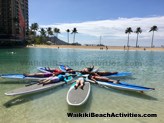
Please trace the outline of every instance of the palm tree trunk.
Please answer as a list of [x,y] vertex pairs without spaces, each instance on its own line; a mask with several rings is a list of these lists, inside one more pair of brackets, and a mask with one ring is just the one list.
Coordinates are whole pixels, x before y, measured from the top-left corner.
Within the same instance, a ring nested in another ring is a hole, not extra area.
[[75,43],[75,34],[74,32],[73,43]]
[[69,44],[69,31],[67,34],[68,42]]
[[129,47],[129,32],[128,35],[127,47]]
[[138,32],[137,35],[136,46],[137,48],[138,42]]
[[153,32],[151,45],[151,49],[153,47],[153,43],[154,35],[154,30]]

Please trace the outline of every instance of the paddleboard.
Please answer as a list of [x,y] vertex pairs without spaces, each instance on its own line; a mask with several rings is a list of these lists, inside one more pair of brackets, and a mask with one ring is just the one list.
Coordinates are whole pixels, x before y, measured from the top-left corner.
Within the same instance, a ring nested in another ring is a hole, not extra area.
[[5,95],[10,96],[20,95],[33,93],[42,91],[50,89],[61,85],[65,84],[65,82],[60,82],[58,83],[48,84],[43,86],[42,84],[38,85],[39,84],[35,84],[30,86],[20,88],[10,91],[6,93],[5,94]]
[[[119,84],[111,83],[113,82],[109,82],[95,81],[100,85],[101,85],[113,88],[117,89],[126,90],[133,91],[137,91],[141,92],[146,91],[154,90],[156,89],[152,88],[136,85],[132,84],[129,84],[125,82],[120,82]],[[91,80],[87,80],[92,82],[94,81]]]
[[22,74],[3,74],[2,73],[1,78],[10,79],[18,79],[31,80],[40,80],[48,78],[46,77],[26,77]]
[[114,78],[121,77],[125,77],[132,76],[132,73],[130,72],[119,72],[116,74],[110,75],[106,75],[103,77]]
[[35,84],[28,86],[16,89],[13,90],[5,93],[5,95],[10,96],[21,95],[34,93],[43,91],[53,88],[63,85],[66,83],[67,83],[71,82],[72,78],[71,76],[69,77],[66,79],[65,78],[65,82],[63,81],[56,83],[47,84],[43,86],[42,84]]
[[64,65],[60,65],[59,68],[61,70],[64,72],[66,72],[65,66],[66,67],[70,69],[73,69],[68,66]]
[[67,91],[67,95],[66,99],[68,104],[72,106],[79,106],[85,103],[87,100],[90,94],[90,89],[91,87],[89,82],[85,82],[85,84],[83,90],[80,88],[79,88],[75,90],[74,85],[77,83],[73,83],[70,88],[68,92]]
[[[37,67],[37,70],[44,73],[51,73],[51,71],[50,71],[44,67]],[[50,68],[52,70],[56,68]]]

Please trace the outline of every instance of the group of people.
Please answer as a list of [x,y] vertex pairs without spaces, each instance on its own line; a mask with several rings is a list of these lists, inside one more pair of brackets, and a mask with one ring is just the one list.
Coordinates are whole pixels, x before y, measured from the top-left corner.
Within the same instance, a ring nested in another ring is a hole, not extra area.
[[[81,70],[74,70],[66,66],[65,65],[65,70],[67,71],[63,72],[62,70],[58,69],[54,69],[46,68],[46,70],[50,72],[46,73],[42,73],[28,74],[24,74],[25,77],[48,77],[45,79],[40,80],[38,84],[43,84],[43,86],[47,84],[61,82],[59,81],[64,81],[64,78],[67,77],[66,73],[69,73],[69,75],[76,75],[76,72],[81,73],[83,75],[87,74],[88,75],[88,79],[94,81],[92,82],[97,83],[97,81],[116,83],[116,84],[119,83],[119,80],[113,80],[109,78],[103,76],[111,75],[116,74],[118,73],[116,72],[107,72],[99,71],[101,72],[97,71],[93,72],[94,66],[92,66],[85,68]],[[80,76],[76,81],[75,88],[76,90],[79,86],[79,88],[83,89],[84,85],[85,85],[86,77],[82,76]]]

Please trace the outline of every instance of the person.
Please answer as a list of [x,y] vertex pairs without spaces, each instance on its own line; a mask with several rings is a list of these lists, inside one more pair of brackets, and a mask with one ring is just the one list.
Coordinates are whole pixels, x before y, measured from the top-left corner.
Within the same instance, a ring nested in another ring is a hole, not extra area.
[[49,72],[58,72],[56,71],[61,72],[63,72],[59,69],[53,68],[45,67],[45,70]]
[[113,72],[101,71],[97,71],[99,72],[94,72],[101,76],[107,76],[117,74],[119,72]]
[[83,68],[82,70],[78,71],[75,72],[80,72],[82,74],[87,74],[91,73],[94,68],[94,66],[90,66],[90,67]]
[[49,77],[53,75],[53,73],[36,73],[32,74],[22,74],[26,77]]
[[53,75],[53,76],[43,80],[40,80],[38,84],[42,84],[43,86],[49,84],[53,83],[57,83],[61,81],[64,81],[64,77],[66,76],[62,75],[59,75],[57,76]]
[[83,68],[80,72],[83,74],[87,74],[91,72],[94,68],[94,66],[89,66],[91,67]]
[[27,74],[22,74],[26,77],[47,77],[56,76],[60,74],[64,75],[65,73],[62,71],[58,69],[56,69],[51,73],[49,72],[45,73],[41,73]]
[[99,75],[96,73],[91,73],[88,77],[88,79],[93,80],[96,84],[97,82],[96,81],[110,82],[112,82],[116,84],[120,83],[119,82],[119,80],[113,80],[106,77],[103,77]]
[[69,66],[65,66],[65,69],[67,73],[70,73],[75,74],[77,72],[75,71],[71,68]]
[[83,90],[85,79],[84,81],[84,77],[81,77],[77,79],[76,82],[76,83],[74,87],[76,89],[79,87]]
[[94,66],[87,67],[82,69],[83,70],[78,71],[80,70],[74,70],[70,68],[67,66],[65,66],[66,72],[69,73],[76,74],[74,73],[79,72],[83,74],[89,74],[94,68]]
[[61,74],[64,75],[66,73],[64,72],[63,71],[59,69],[55,69],[53,72],[53,74],[57,75]]

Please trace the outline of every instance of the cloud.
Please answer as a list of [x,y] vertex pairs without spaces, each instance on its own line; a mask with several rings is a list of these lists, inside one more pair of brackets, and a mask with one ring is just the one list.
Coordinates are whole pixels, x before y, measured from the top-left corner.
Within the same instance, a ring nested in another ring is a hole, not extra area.
[[[139,17],[129,18],[121,18],[121,17],[117,19],[109,20],[90,21],[89,21],[78,23],[65,23],[49,25],[41,25],[41,27],[56,27],[60,29],[62,34],[63,33],[67,32],[64,30],[68,29],[72,29],[75,27],[76,27],[79,33],[80,37],[85,35],[85,39],[84,37],[80,39],[78,37],[79,41],[82,41],[82,39],[86,41],[87,40],[87,36],[89,37],[93,37],[97,38],[101,35],[105,41],[111,41],[115,40],[120,41],[125,40],[127,39],[127,35],[125,33],[125,29],[128,27],[130,27],[135,31],[137,27],[141,27],[142,31],[143,30],[142,34],[140,34],[140,38],[145,41],[147,40],[151,40],[151,35],[153,34],[149,32],[150,28],[154,25],[155,25],[159,28],[158,32],[155,33],[155,38],[161,42],[164,40],[164,16],[152,16],[154,17],[137,18]],[[136,39],[136,34],[134,33],[133,32],[130,36],[130,37],[133,43]],[[162,45],[161,43],[158,45]]]

